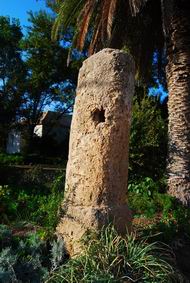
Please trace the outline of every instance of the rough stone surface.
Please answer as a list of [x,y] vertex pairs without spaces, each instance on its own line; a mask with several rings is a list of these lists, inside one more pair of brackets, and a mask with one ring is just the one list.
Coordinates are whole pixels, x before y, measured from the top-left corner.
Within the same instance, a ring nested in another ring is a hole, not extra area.
[[67,167],[65,194],[65,199],[62,206],[61,219],[57,229],[57,234],[64,238],[65,243],[69,253],[73,255],[79,252],[81,247],[78,241],[88,229],[93,229],[97,230],[111,221],[119,232],[124,233],[131,220],[131,215],[127,203],[128,157],[128,150],[129,134],[131,115],[131,103],[134,90],[134,64],[132,58],[124,52],[112,49],[105,49],[92,56],[84,62],[79,74],[77,93],[75,104],[71,129],[69,156]]

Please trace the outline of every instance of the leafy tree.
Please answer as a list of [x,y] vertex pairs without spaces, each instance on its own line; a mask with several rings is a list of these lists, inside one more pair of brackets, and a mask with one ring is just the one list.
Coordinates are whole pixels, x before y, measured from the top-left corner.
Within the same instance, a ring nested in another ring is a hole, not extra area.
[[135,58],[138,76],[145,79],[152,74],[149,67],[152,62],[154,52],[157,50],[158,58],[158,70],[163,69],[160,67],[162,64],[163,44],[166,43],[167,62],[166,72],[169,95],[168,105],[169,119],[169,128],[168,151],[169,155],[168,164],[168,179],[169,193],[177,198],[184,204],[190,205],[190,119],[189,115],[190,111],[190,101],[189,97],[190,89],[190,25],[190,4],[189,0],[105,0],[86,0],[81,1],[75,0],[59,0],[55,1],[51,0],[51,3],[56,3],[56,9],[58,12],[58,16],[55,22],[53,31],[55,35],[59,33],[59,27],[67,27],[74,19],[78,28],[74,40],[74,45],[82,49],[88,34],[92,34],[90,46],[89,50],[91,54],[99,50],[103,47],[115,47],[119,48],[126,44],[128,49]]
[[141,87],[136,87],[136,94],[134,97],[132,115],[132,119],[130,136],[129,155],[129,180],[135,180],[140,179],[149,176],[155,180],[159,180],[165,172],[166,165],[167,143],[167,121],[163,112],[162,106],[157,98],[147,96],[147,90]]
[[22,46],[25,56],[25,64],[28,71],[25,83],[25,92],[24,97],[25,99],[22,107],[23,115],[26,117],[29,124],[29,130],[30,134],[29,140],[32,141],[33,132],[34,128],[38,121],[42,112],[46,106],[54,102],[54,108],[56,104],[62,105],[62,111],[67,111],[72,108],[74,95],[74,91],[80,62],[78,64],[72,64],[67,68],[67,56],[68,52],[63,42],[51,40],[51,31],[54,19],[55,18],[42,11],[37,14],[29,13],[30,17],[29,18],[31,25],[28,29],[27,35],[22,42]]
[[22,54],[19,45],[22,35],[21,28],[18,20],[11,20],[7,17],[2,17],[1,15],[0,20],[0,126],[1,146],[4,146],[6,135],[8,131],[9,127],[15,120],[17,114],[18,116],[20,106],[22,102],[22,94],[23,88],[22,83],[25,77],[26,73],[24,65],[22,59]]

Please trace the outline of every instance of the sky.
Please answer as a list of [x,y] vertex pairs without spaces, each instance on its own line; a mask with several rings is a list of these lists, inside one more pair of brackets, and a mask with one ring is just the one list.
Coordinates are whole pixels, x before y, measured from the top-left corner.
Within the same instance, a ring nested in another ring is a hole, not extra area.
[[35,12],[39,11],[41,9],[46,9],[45,4],[45,0],[0,0],[0,15],[3,16],[9,16],[12,18],[17,18],[19,19],[22,26],[27,26],[28,24],[28,20],[27,22],[28,17],[27,12],[31,10]]

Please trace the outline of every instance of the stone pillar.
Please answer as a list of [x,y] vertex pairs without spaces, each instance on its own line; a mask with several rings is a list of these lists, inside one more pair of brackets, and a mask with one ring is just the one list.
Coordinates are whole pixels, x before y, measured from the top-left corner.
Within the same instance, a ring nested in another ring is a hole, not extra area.
[[92,56],[84,62],[79,74],[77,93],[74,110],[71,128],[69,156],[66,175],[65,199],[61,211],[61,219],[57,229],[57,235],[63,237],[69,253],[73,255],[80,251],[80,245],[78,241],[88,229],[92,229],[99,230],[103,225],[113,222],[117,230],[122,233],[126,231],[127,226],[131,220],[131,215],[127,203],[128,160],[128,153],[129,135],[131,116],[131,106],[134,89],[134,64],[132,58],[123,51],[111,49],[105,49]]

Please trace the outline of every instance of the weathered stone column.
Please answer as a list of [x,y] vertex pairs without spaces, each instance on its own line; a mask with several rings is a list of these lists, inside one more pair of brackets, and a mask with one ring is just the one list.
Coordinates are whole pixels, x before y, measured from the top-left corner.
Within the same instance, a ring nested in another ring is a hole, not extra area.
[[77,93],[75,104],[71,129],[69,156],[66,175],[66,190],[64,203],[62,204],[61,220],[57,228],[57,235],[63,237],[67,248],[71,255],[78,253],[81,245],[77,242],[88,229],[99,229],[104,225],[112,221],[120,233],[126,231],[126,226],[131,222],[131,215],[127,203],[128,155],[129,134],[131,115],[131,105],[134,88],[134,64],[132,58],[123,51],[111,49],[105,49],[92,56],[84,62],[79,74]]

